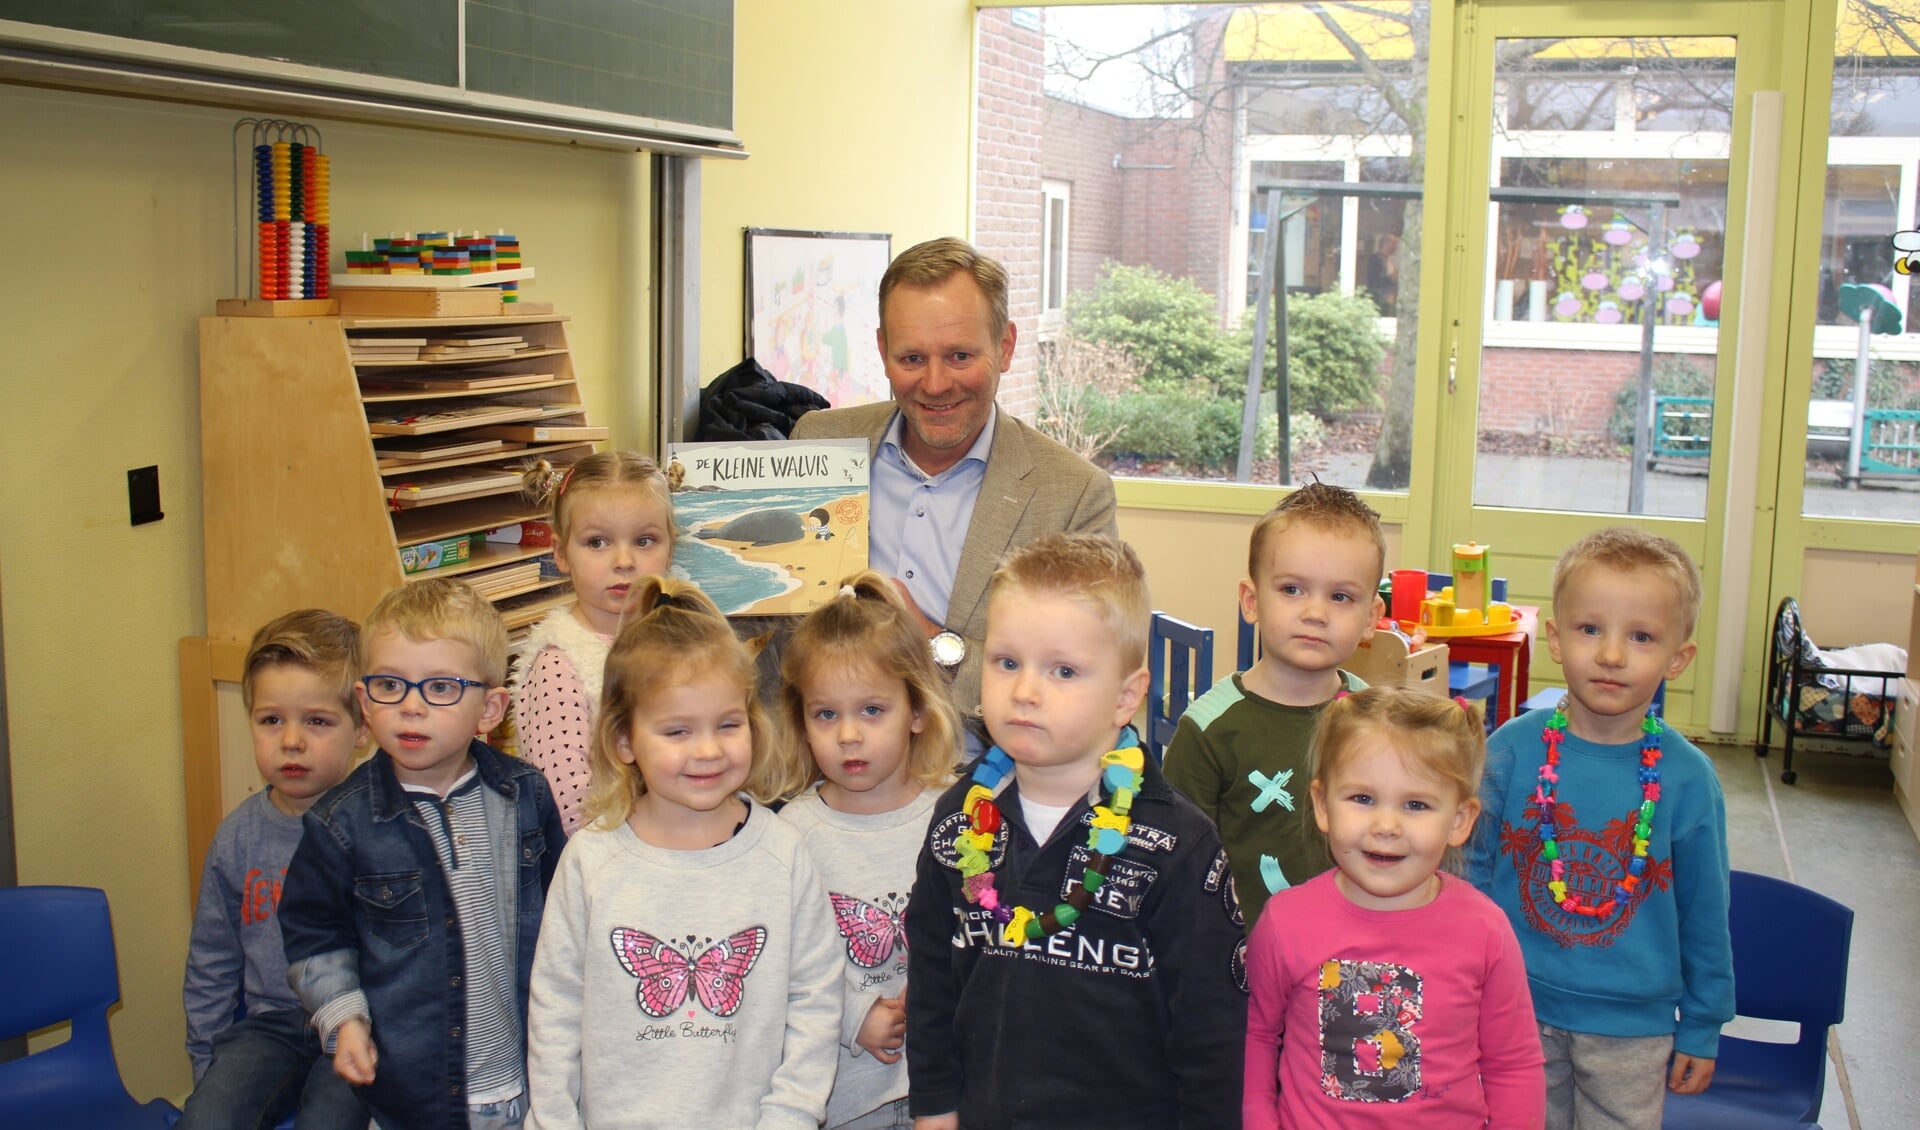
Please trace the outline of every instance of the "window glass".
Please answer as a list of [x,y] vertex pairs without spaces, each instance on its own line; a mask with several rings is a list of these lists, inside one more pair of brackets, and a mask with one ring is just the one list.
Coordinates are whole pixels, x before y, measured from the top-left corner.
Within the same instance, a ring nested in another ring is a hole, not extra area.
[[1838,18],[1825,195],[1822,204],[1817,325],[1811,343],[1812,382],[1804,422],[1796,416],[1791,426],[1805,428],[1804,514],[1920,522],[1920,337],[1912,276],[1898,268],[1918,266],[1903,249],[1920,246],[1920,235],[1896,248],[1895,233],[1916,229],[1916,175],[1920,165],[1920,5],[1907,0],[1889,4],[1844,0]]
[[[1039,328],[1032,370],[1015,365],[1003,382],[1002,402],[1119,475],[1286,484],[1318,479],[1358,488],[1406,490],[1411,462],[1428,45],[1427,1],[1383,0],[1366,6],[1300,3],[1073,6],[981,10],[976,227],[983,250],[1005,260],[1013,274],[1012,314],[1023,330]],[[1009,161],[1007,140],[1037,134],[1029,167]],[[1065,187],[1064,246],[1043,183]],[[1264,314],[1264,350],[1254,384],[1254,337]],[[1056,282],[1064,288],[1057,323],[1049,313]],[[1004,219],[1025,209],[1025,229]]]
[[1735,40],[1702,38],[1503,40],[1498,51],[1485,322],[1482,337],[1474,500],[1476,505],[1699,518],[1705,514],[1728,184]]

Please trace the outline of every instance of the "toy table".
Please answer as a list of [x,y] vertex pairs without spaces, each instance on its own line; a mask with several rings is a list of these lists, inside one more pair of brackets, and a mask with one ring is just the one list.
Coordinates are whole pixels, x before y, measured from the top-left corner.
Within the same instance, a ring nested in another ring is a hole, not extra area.
[[1492,664],[1498,667],[1498,687],[1495,698],[1494,726],[1498,726],[1516,715],[1518,704],[1528,698],[1531,644],[1537,629],[1538,607],[1514,605],[1514,611],[1522,626],[1515,631],[1494,635],[1449,637],[1444,641],[1448,647],[1450,660]]

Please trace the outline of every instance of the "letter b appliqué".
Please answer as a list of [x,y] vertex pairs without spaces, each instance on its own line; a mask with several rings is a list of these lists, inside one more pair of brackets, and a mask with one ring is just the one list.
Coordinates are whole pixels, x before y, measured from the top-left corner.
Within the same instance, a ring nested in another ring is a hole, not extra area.
[[1419,1022],[1423,1014],[1423,982],[1412,969],[1391,963],[1332,960],[1323,963],[1320,976],[1319,1009],[1322,1057],[1321,1084],[1324,1092],[1337,1099],[1360,1102],[1399,1102],[1421,1090]]

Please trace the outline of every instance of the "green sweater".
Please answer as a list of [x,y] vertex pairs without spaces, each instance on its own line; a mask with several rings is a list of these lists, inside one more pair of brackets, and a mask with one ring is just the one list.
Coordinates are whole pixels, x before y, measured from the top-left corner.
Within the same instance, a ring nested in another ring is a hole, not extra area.
[[[1166,779],[1195,802],[1216,824],[1228,855],[1247,929],[1250,933],[1269,895],[1318,875],[1331,865],[1325,840],[1314,819],[1308,786],[1312,737],[1323,703],[1308,707],[1285,706],[1248,691],[1237,672],[1216,684],[1184,713],[1163,758]],[[1365,689],[1366,683],[1344,670],[1340,673],[1349,692]]]

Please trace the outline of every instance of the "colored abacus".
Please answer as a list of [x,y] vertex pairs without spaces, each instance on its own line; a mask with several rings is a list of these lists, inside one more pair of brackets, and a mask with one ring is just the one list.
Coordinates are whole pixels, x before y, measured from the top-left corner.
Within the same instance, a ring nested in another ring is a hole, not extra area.
[[258,292],[263,299],[326,298],[329,294],[330,230],[330,162],[315,146],[287,140],[261,141],[254,146],[255,192],[258,240]]

